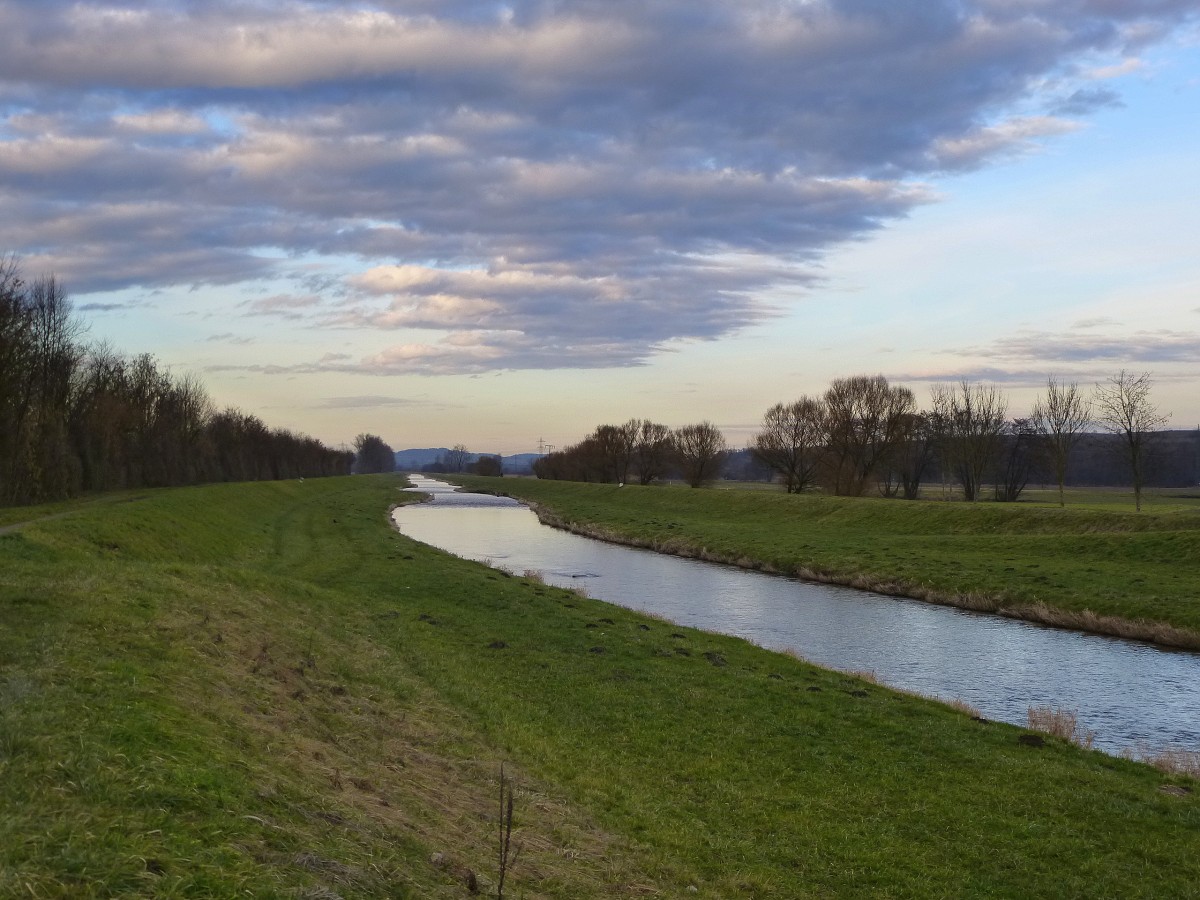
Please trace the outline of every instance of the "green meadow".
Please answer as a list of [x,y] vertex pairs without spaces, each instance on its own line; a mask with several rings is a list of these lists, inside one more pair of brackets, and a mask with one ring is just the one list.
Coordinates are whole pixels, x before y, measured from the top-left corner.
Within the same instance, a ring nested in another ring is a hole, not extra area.
[[1200,501],[1177,491],[1148,496],[1145,511],[1135,512],[1129,500],[1113,491],[1074,492],[1066,509],[1057,506],[1057,496],[1031,494],[1039,500],[1014,504],[884,500],[758,490],[693,490],[678,486],[618,486],[518,479],[476,479],[454,476],[456,481],[532,501],[555,522],[589,533],[642,546],[1005,614],[1052,624],[1157,641],[1169,645],[1200,648]]
[[[1192,780],[970,715],[728,638],[690,630],[449,556],[406,539],[389,527],[389,506],[414,500],[393,475],[145,491],[122,500],[5,511],[0,543],[0,897],[124,897],[449,898],[497,895],[500,770],[515,782],[514,845],[504,896],[516,898],[665,897],[1184,897],[1200,895],[1200,794]],[[774,553],[782,523],[820,516],[789,549],[810,562],[942,580],[988,591],[987,547],[1014,567],[1010,590],[1057,591],[1023,570],[1036,560],[1054,582],[1067,577],[1035,552],[1024,528],[992,508],[935,510],[904,547],[884,543],[854,549],[853,534],[900,533],[924,520],[904,504],[835,504],[668,489],[641,491],[506,481],[562,513],[647,535],[670,532],[729,553]],[[1129,517],[1098,511],[1093,531],[1062,525],[1052,535],[1081,548],[1099,537],[1126,559],[1104,561],[1096,551],[1078,565],[1142,571],[1149,584],[1136,601],[1192,628],[1183,592],[1149,562],[1195,546],[1195,529],[1157,527],[1153,513],[1117,532],[1099,526]],[[965,572],[952,572],[950,548],[925,565],[908,556],[957,538]],[[705,527],[718,499],[726,512]]]

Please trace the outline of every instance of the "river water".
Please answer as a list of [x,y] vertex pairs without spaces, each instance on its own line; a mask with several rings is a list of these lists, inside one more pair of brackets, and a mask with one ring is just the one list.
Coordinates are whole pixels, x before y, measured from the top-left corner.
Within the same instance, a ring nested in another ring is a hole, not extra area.
[[414,475],[414,490],[432,495],[432,502],[399,507],[393,515],[401,533],[465,558],[501,566],[517,574],[536,569],[549,584],[583,589],[593,598],[658,616],[686,626],[738,636],[771,650],[789,650],[830,669],[872,671],[881,682],[903,689],[970,703],[988,718],[1024,725],[1030,705],[1075,710],[1082,725],[1096,732],[1096,746],[1110,752],[1171,747],[1200,750],[1200,654],[1164,650],[1142,643],[1044,627],[1023,622],[847,588],[814,583],[609,544],[543,526],[532,511],[512,499],[458,492],[450,485]]

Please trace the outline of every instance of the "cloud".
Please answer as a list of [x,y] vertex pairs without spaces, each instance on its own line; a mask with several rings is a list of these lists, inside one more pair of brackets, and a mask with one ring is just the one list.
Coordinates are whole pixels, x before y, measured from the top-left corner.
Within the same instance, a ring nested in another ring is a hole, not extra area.
[[1103,327],[1117,326],[1121,323],[1111,317],[1102,316],[1077,320],[1070,325],[1070,328],[1074,330],[1084,330]]
[[83,312],[107,312],[135,308],[136,304],[120,302],[89,302],[77,305],[76,310]]
[[[911,382],[952,385],[964,381],[970,383],[1001,384],[1013,387],[1044,387],[1049,371],[1045,369],[1033,367],[1019,368],[1008,368],[992,366],[973,366],[964,368],[947,368],[928,371],[907,372],[888,376],[890,380],[900,383]],[[1058,373],[1066,380],[1091,380],[1099,375],[1095,372],[1080,373]]]
[[1155,330],[1116,335],[1071,335],[1043,332],[1024,332],[988,345],[963,350],[962,355],[999,359],[1023,359],[1070,363],[1113,362],[1147,364],[1170,362],[1194,362],[1200,358],[1200,333],[1165,330]]
[[1117,78],[1143,70],[1145,65],[1141,59],[1131,57],[1122,60],[1118,63],[1106,66],[1093,68],[1086,73],[1088,78],[1103,80]]
[[1110,88],[1079,88],[1067,97],[1051,107],[1051,111],[1054,115],[1063,116],[1085,116],[1101,109],[1118,108],[1125,106],[1119,94]]
[[335,397],[325,398],[322,402],[315,404],[313,408],[326,409],[370,409],[426,405],[426,401],[395,397],[371,395],[356,395],[358,396]]
[[1027,153],[1035,148],[1037,138],[1067,133],[1079,129],[1077,123],[1050,116],[1015,118],[995,126],[981,127],[963,135],[935,141],[929,153],[939,167],[947,169],[964,169],[978,167],[999,157]]
[[246,316],[269,316],[297,320],[304,318],[306,312],[320,306],[322,302],[320,296],[312,295],[277,294],[268,297],[258,298],[246,302],[241,306],[247,310]]
[[1142,48],[1196,17],[1189,0],[945,0],[899,5],[866,0],[745,0],[509,0],[422,0],[334,4],[312,0],[152,4],[15,0],[0,7],[0,125],[0,244],[22,255],[29,271],[54,270],[75,294],[140,286],[257,284],[296,275],[296,260],[332,256],[359,266],[347,279],[311,273],[295,295],[277,294],[247,303],[245,314],[369,332],[432,331],[364,359],[298,364],[386,372],[478,372],[502,369],[638,365],[682,340],[713,340],[778,312],[761,298],[818,284],[822,255],[935,201],[924,179],[1029,152],[1120,97],[1094,82],[1128,70]]
[[254,338],[244,336],[240,336],[232,332],[227,332],[219,334],[213,335],[205,339],[206,342],[229,344],[230,345],[247,345],[255,342]]

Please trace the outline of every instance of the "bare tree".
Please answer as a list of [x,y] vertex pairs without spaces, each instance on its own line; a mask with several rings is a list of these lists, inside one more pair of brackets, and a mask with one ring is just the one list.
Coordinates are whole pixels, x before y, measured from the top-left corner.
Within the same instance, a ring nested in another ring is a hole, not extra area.
[[1030,419],[1015,419],[1005,424],[994,484],[995,500],[1002,502],[1016,502],[1026,487],[1033,471],[1037,454],[1038,432]]
[[633,468],[637,473],[639,484],[647,485],[666,474],[670,466],[672,457],[671,430],[665,425],[647,420],[632,420],[628,425],[636,425],[636,435],[633,448]]
[[950,498],[950,478],[952,474],[952,456],[950,444],[952,408],[955,389],[945,384],[933,384],[930,389],[930,408],[926,415],[929,436],[938,465],[943,501]]
[[23,321],[24,367],[16,372],[14,396],[10,400],[11,418],[5,425],[12,428],[13,454],[9,460],[8,481],[9,501],[25,502],[66,498],[78,489],[78,466],[71,451],[67,418],[72,384],[83,355],[78,339],[84,327],[73,315],[70,301],[61,284],[51,275],[20,287],[16,300],[18,315]]
[[1122,369],[1118,374],[1097,385],[1094,400],[1097,420],[1100,425],[1120,438],[1124,456],[1129,465],[1134,489],[1136,510],[1141,511],[1146,451],[1152,434],[1169,420],[1169,414],[1160,414],[1149,396],[1152,383],[1150,372],[1135,374]]
[[1062,384],[1053,375],[1047,379],[1047,394],[1036,401],[1032,411],[1031,421],[1042,442],[1055,474],[1059,492],[1060,507],[1065,507],[1065,484],[1071,450],[1090,422],[1091,414],[1091,405],[1080,392],[1077,383]]
[[621,484],[628,482],[634,467],[638,439],[641,423],[638,419],[632,419],[620,426],[616,426],[611,437],[611,451],[616,479]]
[[984,476],[992,470],[998,455],[1006,424],[1007,401],[995,385],[970,384],[966,379],[954,387],[948,389],[941,395],[947,406],[943,459],[962,486],[965,499],[972,502],[978,500]]
[[471,460],[471,454],[462,443],[456,445],[441,456],[440,461],[442,467],[441,471],[449,473],[460,473],[465,471]]
[[915,399],[910,389],[902,386],[890,386],[882,375],[835,379],[825,394],[824,401],[827,419],[829,482],[835,494],[857,496],[863,493],[871,477],[877,474],[881,466],[895,450],[904,433],[904,422],[915,411]]
[[28,374],[33,365],[32,324],[18,261],[13,255],[0,257],[0,503],[19,501],[20,460],[23,455],[23,433],[30,402],[26,388]]
[[354,440],[356,455],[354,471],[359,474],[392,472],[395,468],[395,457],[393,449],[377,435],[361,433]]
[[699,487],[716,479],[726,453],[726,441],[718,427],[709,421],[677,428],[671,435],[676,461],[686,482],[693,488]]
[[633,437],[628,422],[623,427],[607,424],[598,426],[583,443],[590,451],[594,480],[609,483],[624,483],[627,479],[633,455]]
[[482,455],[470,468],[471,473],[476,475],[488,477],[502,477],[503,473],[502,457],[498,455]]
[[[919,499],[921,484],[935,457],[939,446],[940,432],[938,426],[940,420],[933,411],[923,411],[906,416],[901,425],[901,435],[894,452],[887,461],[884,471],[889,474],[887,480],[893,482],[906,500]],[[894,496],[896,489],[889,493],[884,490],[885,496]]]
[[788,493],[799,493],[814,484],[827,439],[825,407],[820,400],[805,396],[790,404],[778,403],[765,413],[761,432],[756,436],[750,449],[754,456],[781,477]]

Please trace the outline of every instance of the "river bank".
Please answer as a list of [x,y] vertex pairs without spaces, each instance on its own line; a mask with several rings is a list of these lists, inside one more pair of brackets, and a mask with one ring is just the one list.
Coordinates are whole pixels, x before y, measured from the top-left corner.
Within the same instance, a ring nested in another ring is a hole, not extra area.
[[1066,629],[1046,628],[1012,618],[965,611],[951,607],[624,546],[545,526],[529,507],[511,498],[459,491],[446,484],[413,475],[414,488],[432,501],[401,508],[393,517],[401,533],[454,554],[519,573],[536,573],[549,584],[587,592],[589,597],[710,632],[737,636],[767,649],[791,654],[836,671],[868,674],[879,683],[907,692],[964,703],[989,719],[1025,726],[1030,708],[1071,709],[1082,733],[1094,733],[1094,747],[1116,755],[1184,748],[1200,751],[1200,655]]
[[1040,624],[1150,642],[1165,647],[1200,650],[1200,516],[1190,511],[1160,514],[982,504],[908,503],[875,499],[688,490],[677,488],[577,484],[562,482],[453,476],[449,479],[478,491],[502,493],[528,503],[546,525],[614,543],[1010,617]]
[[141,503],[89,508],[0,538],[0,896],[464,897],[471,889],[495,893],[499,766],[517,781],[514,839],[523,847],[507,881],[513,896],[572,898],[627,896],[1186,896],[1200,880],[1200,802],[1194,781],[961,713],[728,638],[684,628],[452,557],[395,534],[386,511],[404,498],[397,477],[359,477],[153,491]]

